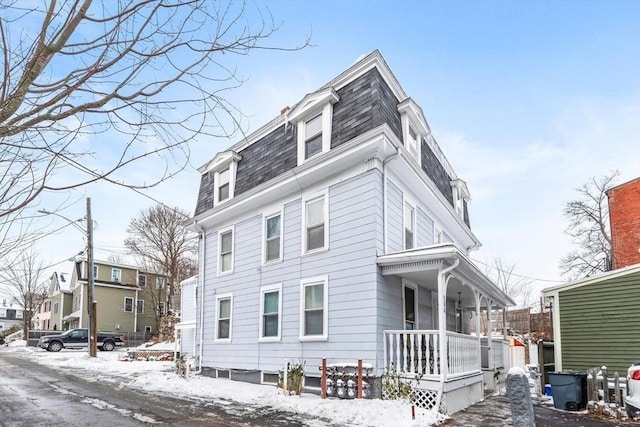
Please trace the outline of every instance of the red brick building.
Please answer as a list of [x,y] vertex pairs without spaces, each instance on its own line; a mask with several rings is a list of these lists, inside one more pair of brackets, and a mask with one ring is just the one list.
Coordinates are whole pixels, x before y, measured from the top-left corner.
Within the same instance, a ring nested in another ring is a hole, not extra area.
[[613,269],[617,269],[640,263],[640,177],[607,190],[612,241]]

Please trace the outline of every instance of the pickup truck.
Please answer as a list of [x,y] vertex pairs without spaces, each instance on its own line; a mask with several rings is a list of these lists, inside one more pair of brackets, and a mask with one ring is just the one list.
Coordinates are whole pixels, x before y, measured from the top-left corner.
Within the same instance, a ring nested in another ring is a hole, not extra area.
[[[57,352],[64,348],[68,348],[72,349],[88,347],[88,329],[83,328],[72,329],[56,335],[46,335],[39,338],[38,346],[48,351]],[[106,351],[112,351],[117,346],[124,346],[125,344],[121,336],[117,334],[98,332],[96,344],[98,349]]]

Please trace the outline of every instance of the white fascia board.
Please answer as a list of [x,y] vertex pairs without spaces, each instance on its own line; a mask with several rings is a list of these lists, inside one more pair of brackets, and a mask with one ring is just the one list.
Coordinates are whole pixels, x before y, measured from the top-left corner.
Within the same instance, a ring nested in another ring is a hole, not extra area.
[[640,272],[640,264],[635,264],[630,266],[602,273],[583,279],[543,289],[542,291],[544,296],[557,296],[558,292],[572,289],[591,284],[631,274]]

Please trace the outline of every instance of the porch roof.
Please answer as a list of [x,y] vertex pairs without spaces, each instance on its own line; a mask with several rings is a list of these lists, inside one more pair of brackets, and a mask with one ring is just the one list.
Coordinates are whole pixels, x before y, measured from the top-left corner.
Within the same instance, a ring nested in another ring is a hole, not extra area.
[[452,243],[447,243],[412,249],[379,256],[376,263],[381,267],[383,275],[396,275],[408,279],[425,287],[437,290],[437,275],[439,271],[453,265],[456,259],[460,263],[450,272],[453,278],[448,287],[452,294],[459,293],[462,297],[462,302],[469,307],[475,305],[473,293],[469,292],[469,288],[479,291],[482,295],[501,307],[514,306],[515,302],[492,282],[487,276],[483,274],[471,260]]

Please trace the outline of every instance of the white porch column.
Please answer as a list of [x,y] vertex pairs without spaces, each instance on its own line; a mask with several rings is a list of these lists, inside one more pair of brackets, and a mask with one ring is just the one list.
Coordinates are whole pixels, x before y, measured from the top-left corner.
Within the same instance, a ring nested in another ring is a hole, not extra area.
[[448,281],[451,276],[447,274],[459,265],[459,259],[455,259],[454,263],[451,266],[441,270],[438,274],[438,319],[439,341],[440,376],[443,381],[448,373],[448,361],[446,327],[446,292]]
[[491,326],[492,318],[492,306],[493,304],[491,300],[487,300],[488,304],[487,311],[487,338],[488,344],[487,348],[488,354],[488,368],[494,370],[495,368],[495,364],[493,360],[492,345],[492,330]]

